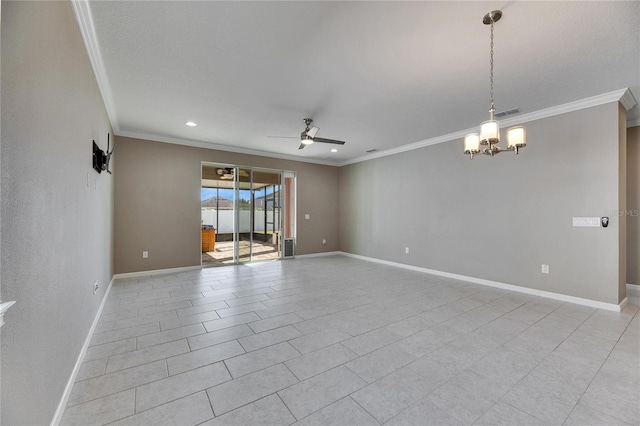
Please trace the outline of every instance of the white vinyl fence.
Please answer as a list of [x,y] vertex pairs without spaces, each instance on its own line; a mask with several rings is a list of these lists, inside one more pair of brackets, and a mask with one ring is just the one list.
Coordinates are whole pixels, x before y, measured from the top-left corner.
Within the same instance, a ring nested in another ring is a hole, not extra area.
[[[219,210],[218,215],[218,223],[216,227],[216,210],[211,208],[202,208],[201,211],[202,224],[215,227],[218,233],[232,233],[234,229],[234,210]],[[239,213],[240,227],[239,232],[250,232],[250,216],[251,212],[248,210],[241,210]],[[264,217],[264,211],[256,211],[254,219],[254,232],[264,232],[265,228]],[[279,212],[275,211],[275,225],[270,223],[266,226],[268,231],[274,230],[273,225],[278,232],[279,228]],[[267,212],[267,222],[273,222],[274,214],[273,209]]]

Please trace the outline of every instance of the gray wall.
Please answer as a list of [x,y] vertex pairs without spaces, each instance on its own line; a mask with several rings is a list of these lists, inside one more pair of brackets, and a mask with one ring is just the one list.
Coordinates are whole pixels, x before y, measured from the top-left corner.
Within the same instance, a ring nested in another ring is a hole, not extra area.
[[619,301],[626,297],[627,269],[627,218],[626,214],[619,214],[622,211],[626,211],[627,205],[627,139],[626,116],[626,109],[618,102],[619,115],[618,113],[618,132],[619,136],[618,143],[618,198],[619,200],[617,212],[607,214],[607,216],[614,216],[618,213],[618,269],[619,273],[618,288]]
[[[115,175],[115,273],[122,273],[201,265],[201,211],[200,207],[201,161],[295,171],[297,179],[297,255],[338,250],[337,212],[338,172],[337,167],[183,146],[131,138],[117,137],[115,156],[118,162],[118,171]],[[149,259],[142,259],[142,250],[149,250]],[[310,214],[310,220],[303,219],[305,212]],[[327,239],[327,245],[322,245],[322,238]]]
[[[2,330],[2,425],[42,425],[50,423],[98,309],[112,275],[113,177],[95,173],[91,168],[92,138],[104,148],[110,127],[80,32],[70,2],[10,2],[2,1],[1,136],[1,224],[2,242],[0,256],[3,300],[18,301],[5,316],[6,323]],[[96,280],[100,285],[97,295],[93,294],[92,287]]]
[[[2,377],[1,371],[2,372],[1,362],[2,356],[1,345],[0,348],[0,421],[2,417],[1,391]],[[1,38],[2,40],[1,33],[1,18],[0,20],[0,93],[2,88],[1,79]],[[1,149],[1,101],[0,104],[0,165],[2,160]],[[2,178],[0,172],[0,207],[2,200]],[[2,283],[1,281],[2,275],[0,272],[0,302],[2,299]],[[2,219],[1,208],[0,209],[0,224]],[[0,0],[0,18],[1,16],[1,9],[2,3]],[[1,225],[0,228],[0,242],[2,241],[1,232]],[[1,328],[0,330],[0,342],[2,341]]]
[[627,206],[626,212],[627,224],[627,282],[633,284],[640,285],[640,127],[633,127],[628,129],[627,138]]
[[[625,279],[625,270],[619,272],[619,226],[619,218],[607,213],[620,209],[618,161],[620,139],[618,103],[613,103],[526,123],[528,145],[518,157],[509,152],[493,158],[482,156],[471,161],[462,154],[462,142],[458,140],[347,166],[340,169],[339,229],[341,250],[369,257],[615,304],[623,297],[618,288]],[[612,216],[609,228],[572,228],[572,216]],[[541,274],[542,263],[550,265],[550,275]],[[405,254],[404,247],[410,247],[410,254]]]

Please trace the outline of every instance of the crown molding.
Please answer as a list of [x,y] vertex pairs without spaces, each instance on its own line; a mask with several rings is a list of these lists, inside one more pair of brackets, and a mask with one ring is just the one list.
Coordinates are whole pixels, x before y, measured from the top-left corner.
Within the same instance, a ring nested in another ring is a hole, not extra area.
[[386,150],[381,151],[363,156],[357,157],[353,159],[344,161],[339,163],[339,166],[344,166],[378,158],[384,157],[408,151],[419,149],[428,146],[446,142],[456,139],[461,139],[467,134],[478,130],[475,128],[470,128],[463,131],[459,131],[452,133],[409,144]]
[[[179,139],[154,135],[141,134],[133,132],[120,132],[114,100],[96,35],[93,21],[88,0],[71,0],[72,5],[103,100],[111,125],[116,135],[196,147],[283,159],[295,161],[333,166],[344,166],[413,150],[462,138],[468,133],[476,131],[475,127],[386,150],[358,157],[338,163],[295,156],[241,148],[226,145]],[[550,117],[612,102],[620,102],[628,111],[638,103],[628,88],[618,90],[549,108],[505,119],[500,121],[501,125],[505,127]],[[640,125],[640,119],[627,121],[627,127],[634,127]]]
[[157,142],[201,148],[243,154],[293,161],[338,167],[338,163],[296,156],[286,154],[282,154],[244,148],[221,144],[213,143],[184,139],[169,137],[152,134],[147,134],[135,132],[120,131],[115,132],[116,136],[127,137]]
[[629,89],[626,89],[620,99],[620,103],[624,106],[627,111],[634,107],[637,103],[633,95]]
[[638,118],[636,119],[627,121],[626,126],[627,124],[627,128],[635,127],[640,126],[640,118]]
[[13,301],[5,302],[0,302],[0,327],[5,324],[4,323],[3,316],[8,309],[17,302]]
[[507,119],[501,121],[505,127],[511,125],[524,123],[576,111],[613,102],[621,102],[627,110],[635,105],[635,100],[628,88],[625,88],[614,91],[572,102],[567,103]]
[[[505,119],[499,121],[502,128],[546,118],[596,106],[612,102],[619,102],[628,110],[637,104],[628,87],[614,91],[572,102]],[[465,130],[452,133],[386,150],[344,161],[339,163],[339,166],[344,166],[421,148],[432,145],[451,141],[463,138],[466,134],[478,131],[476,126]],[[627,127],[631,127],[627,122]]]
[[97,38],[88,0],[71,0],[75,16],[79,26],[85,45],[103,101],[111,126],[116,133],[119,128],[115,104],[113,99],[111,87],[109,82]]

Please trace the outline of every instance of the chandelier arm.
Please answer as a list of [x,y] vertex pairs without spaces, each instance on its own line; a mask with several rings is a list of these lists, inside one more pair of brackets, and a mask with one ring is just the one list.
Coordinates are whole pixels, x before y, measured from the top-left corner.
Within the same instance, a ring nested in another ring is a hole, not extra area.
[[486,155],[493,156],[503,151],[504,150],[495,144],[493,145],[488,146],[480,151],[482,153]]

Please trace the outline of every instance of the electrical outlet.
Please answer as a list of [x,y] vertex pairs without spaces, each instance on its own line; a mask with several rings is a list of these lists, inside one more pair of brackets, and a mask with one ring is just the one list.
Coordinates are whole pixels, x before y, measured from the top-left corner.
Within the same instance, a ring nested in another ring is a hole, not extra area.
[[93,288],[93,294],[95,295],[99,287],[99,285],[97,281],[96,281]]
[[549,265],[547,264],[542,264],[541,267],[541,272],[544,274],[549,274]]
[[409,254],[409,247],[405,247],[405,254]]
[[142,253],[142,257],[143,259],[147,259],[149,256],[149,252],[147,251],[143,251]]
[[327,241],[328,240],[324,239],[322,241],[322,245],[326,245]]

